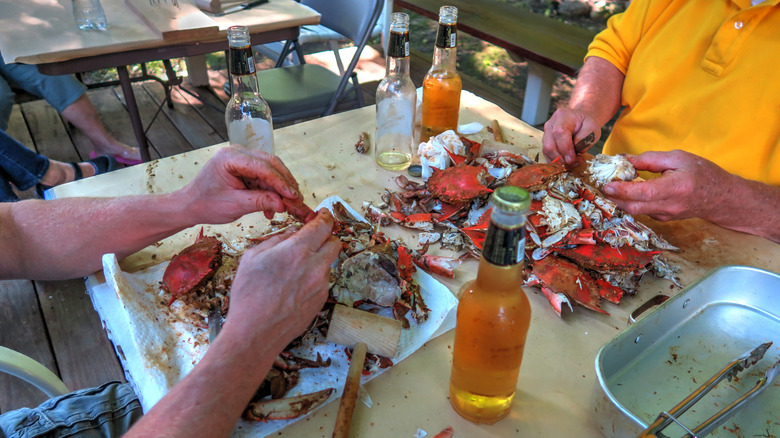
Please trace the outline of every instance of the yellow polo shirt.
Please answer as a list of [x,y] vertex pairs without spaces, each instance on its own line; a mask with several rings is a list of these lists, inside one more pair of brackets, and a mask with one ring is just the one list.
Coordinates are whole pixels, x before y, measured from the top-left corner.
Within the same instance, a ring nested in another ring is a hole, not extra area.
[[605,153],[639,153],[652,150],[659,151],[682,149],[709,159],[733,174],[780,186],[780,0],[768,0],[751,7],[751,0],[634,0],[624,13],[613,16],[591,44],[586,57],[594,56],[606,59],[626,75],[620,102],[625,107],[605,145]]

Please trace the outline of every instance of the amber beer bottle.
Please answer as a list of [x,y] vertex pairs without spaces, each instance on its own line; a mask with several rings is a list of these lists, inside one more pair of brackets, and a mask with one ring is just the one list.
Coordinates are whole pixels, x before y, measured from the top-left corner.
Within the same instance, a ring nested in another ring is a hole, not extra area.
[[525,190],[510,186],[504,186],[494,191],[491,197],[491,216],[476,279],[463,286],[458,307],[450,385],[450,402],[458,414],[474,423],[493,423],[505,417],[509,412],[514,396],[531,317],[530,303],[522,289],[526,215],[530,206],[530,196]]
[[456,70],[457,22],[457,8],[452,6],[441,6],[439,16],[439,22],[434,51],[432,66],[423,79],[423,94],[421,114],[421,126],[420,142],[426,142],[431,137],[447,130],[456,130],[458,122],[461,90],[462,86],[461,78]]
[[228,55],[228,62],[231,84],[231,97],[226,107],[225,118],[230,143],[243,145],[251,149],[260,150],[274,154],[273,127],[271,111],[267,103],[260,95],[254,60],[251,49],[248,28],[244,26],[233,26],[228,29],[229,50]]

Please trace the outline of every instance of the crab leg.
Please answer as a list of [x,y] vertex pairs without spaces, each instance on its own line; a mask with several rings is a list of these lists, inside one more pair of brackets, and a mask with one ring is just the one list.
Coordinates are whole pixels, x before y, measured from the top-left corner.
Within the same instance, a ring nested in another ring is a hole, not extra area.
[[296,418],[307,414],[328,400],[335,388],[328,388],[317,392],[286,398],[250,403],[244,413],[244,418],[248,420],[257,421],[279,420]]

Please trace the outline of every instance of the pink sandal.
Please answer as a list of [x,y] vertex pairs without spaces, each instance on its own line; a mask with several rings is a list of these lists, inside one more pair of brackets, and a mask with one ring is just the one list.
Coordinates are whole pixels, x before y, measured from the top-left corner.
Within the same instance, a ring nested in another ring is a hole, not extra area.
[[[126,165],[130,166],[140,164],[144,162],[141,160],[136,160],[123,157],[121,154],[115,154],[113,156],[117,162]],[[90,152],[90,159],[98,158],[98,154],[94,151]]]

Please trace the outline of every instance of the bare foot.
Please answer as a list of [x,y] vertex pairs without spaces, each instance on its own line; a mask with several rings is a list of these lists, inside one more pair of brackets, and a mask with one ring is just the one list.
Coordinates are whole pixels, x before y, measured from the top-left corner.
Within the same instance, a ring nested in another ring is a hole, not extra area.
[[139,148],[135,147],[131,147],[115,140],[113,143],[101,146],[95,145],[94,151],[96,155],[113,155],[117,158],[121,158],[127,161],[141,161],[141,156]]

